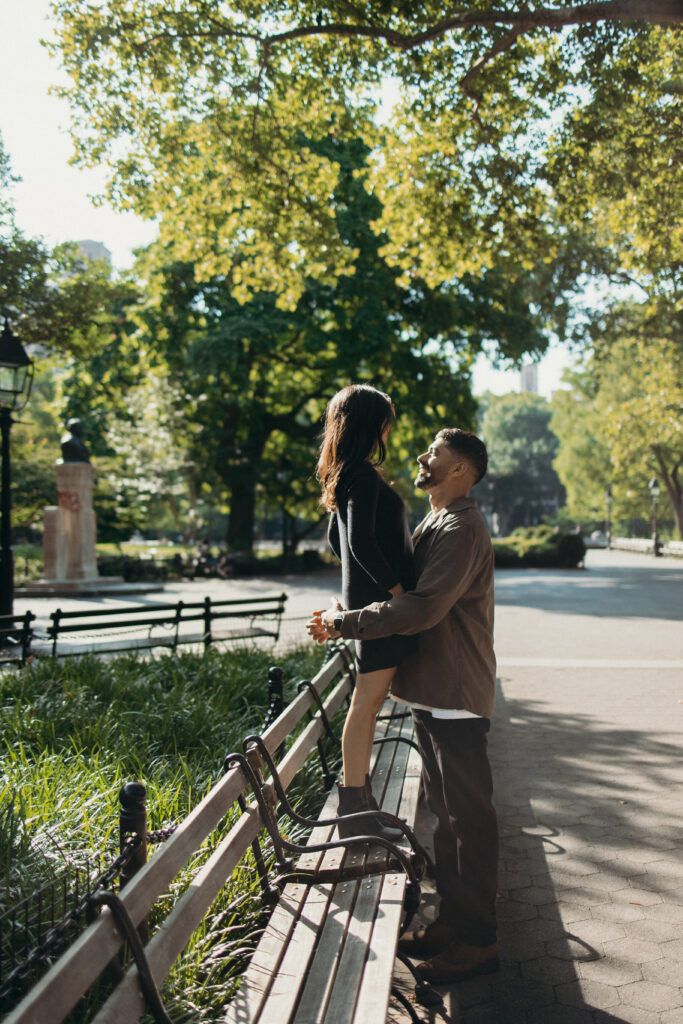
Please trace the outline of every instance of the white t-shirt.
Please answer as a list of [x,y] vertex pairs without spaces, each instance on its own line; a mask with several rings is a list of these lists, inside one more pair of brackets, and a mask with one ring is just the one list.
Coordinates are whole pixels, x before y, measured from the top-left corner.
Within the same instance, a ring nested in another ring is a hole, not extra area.
[[395,701],[408,707],[431,712],[432,716],[437,719],[454,719],[477,718],[482,717],[464,709],[446,709],[432,708],[418,703],[406,701],[392,696]]

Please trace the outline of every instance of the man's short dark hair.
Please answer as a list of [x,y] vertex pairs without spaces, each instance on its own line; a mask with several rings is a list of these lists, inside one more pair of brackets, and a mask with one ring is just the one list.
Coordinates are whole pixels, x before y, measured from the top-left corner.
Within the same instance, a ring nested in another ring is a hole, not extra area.
[[488,458],[486,446],[483,441],[474,434],[458,428],[445,428],[438,432],[437,437],[443,439],[451,449],[461,455],[469,461],[477,473],[477,478],[475,482],[479,482],[484,476],[487,470]]

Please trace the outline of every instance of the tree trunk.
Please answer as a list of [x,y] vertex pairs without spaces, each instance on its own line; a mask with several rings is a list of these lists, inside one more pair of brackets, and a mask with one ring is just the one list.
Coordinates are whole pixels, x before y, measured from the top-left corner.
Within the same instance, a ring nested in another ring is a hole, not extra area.
[[255,479],[247,480],[243,477],[238,484],[231,489],[230,510],[226,540],[229,550],[252,553],[253,547],[256,500],[255,499]]
[[655,457],[672,507],[677,535],[679,539],[683,539],[683,490],[679,478],[680,463],[676,465],[670,470],[665,461],[660,445],[652,445],[651,449]]

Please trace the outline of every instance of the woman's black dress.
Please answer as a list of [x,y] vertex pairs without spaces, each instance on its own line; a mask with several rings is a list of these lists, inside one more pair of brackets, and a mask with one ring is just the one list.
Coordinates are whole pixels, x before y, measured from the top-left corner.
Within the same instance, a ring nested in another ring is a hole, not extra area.
[[[328,531],[328,542],[342,564],[342,598],[345,609],[358,609],[374,602],[391,599],[389,590],[400,582],[405,590],[413,589],[415,584],[412,543],[403,502],[370,463],[363,461],[344,471],[336,489],[337,511],[331,515]],[[406,654],[417,649],[416,636],[396,636],[355,642],[359,672],[367,672],[397,666]]]

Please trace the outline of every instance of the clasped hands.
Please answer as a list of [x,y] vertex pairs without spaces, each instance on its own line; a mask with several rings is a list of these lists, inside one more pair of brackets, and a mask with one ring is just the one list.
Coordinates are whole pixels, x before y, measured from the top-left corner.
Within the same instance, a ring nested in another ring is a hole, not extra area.
[[317,643],[321,644],[325,643],[328,639],[335,639],[342,635],[334,629],[334,619],[338,614],[344,610],[339,600],[336,597],[332,599],[332,605],[326,610],[317,610],[313,612],[313,616],[306,624],[306,629],[309,634]]

